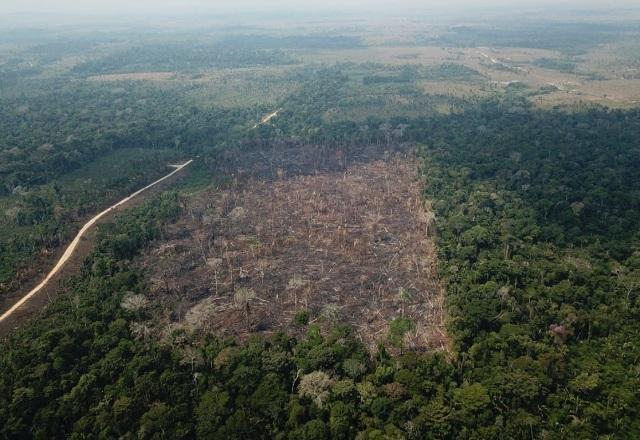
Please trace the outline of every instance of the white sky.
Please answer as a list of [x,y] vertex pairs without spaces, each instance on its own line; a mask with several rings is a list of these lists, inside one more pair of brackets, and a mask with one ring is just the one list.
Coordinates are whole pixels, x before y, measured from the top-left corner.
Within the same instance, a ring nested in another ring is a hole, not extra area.
[[4,0],[0,0],[0,14],[15,13],[71,13],[94,14],[167,13],[202,13],[279,10],[343,10],[347,11],[360,10],[370,11],[387,9],[396,11],[407,10],[425,12],[432,10],[442,12],[467,8],[476,9],[486,7],[509,7],[532,8],[551,7],[555,8],[564,6],[569,7],[589,8],[600,7],[607,8],[633,6],[638,6],[638,0],[432,0],[181,0]]

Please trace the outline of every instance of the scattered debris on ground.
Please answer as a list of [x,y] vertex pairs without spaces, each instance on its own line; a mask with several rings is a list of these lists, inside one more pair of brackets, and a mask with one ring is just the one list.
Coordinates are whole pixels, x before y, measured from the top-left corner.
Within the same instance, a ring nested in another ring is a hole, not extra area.
[[343,170],[285,176],[271,180],[251,178],[222,190],[206,191],[191,201],[182,219],[167,230],[165,238],[146,254],[140,264],[147,269],[151,288],[152,319],[143,324],[162,337],[169,337],[175,330],[233,336],[241,341],[254,332],[271,333],[279,331],[302,333],[308,324],[318,324],[324,329],[340,323],[350,324],[371,350],[387,338],[390,321],[403,316],[412,321],[415,328],[406,338],[407,347],[419,350],[445,348],[443,293],[437,278],[435,246],[429,230],[434,218],[426,209],[421,193],[423,184],[417,176],[417,163],[409,153],[395,153],[386,158],[345,166]]

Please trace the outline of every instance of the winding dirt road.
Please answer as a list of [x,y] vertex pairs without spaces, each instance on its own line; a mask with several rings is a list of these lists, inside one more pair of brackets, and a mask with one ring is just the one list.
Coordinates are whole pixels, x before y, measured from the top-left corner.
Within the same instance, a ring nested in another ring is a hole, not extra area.
[[87,222],[80,230],[51,271],[48,274],[45,279],[25,295],[3,314],[0,317],[0,323],[7,319],[31,298],[44,288],[54,276],[58,273],[73,254],[81,239],[86,232],[101,218],[115,209],[129,201],[144,192],[174,175],[192,163],[194,160],[190,160],[180,165],[170,165],[176,169],[163,177],[137,191],[96,215]]

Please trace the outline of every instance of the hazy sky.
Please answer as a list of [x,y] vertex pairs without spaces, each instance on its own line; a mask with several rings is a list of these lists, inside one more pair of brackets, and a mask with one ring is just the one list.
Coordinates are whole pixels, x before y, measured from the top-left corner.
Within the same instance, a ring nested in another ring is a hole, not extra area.
[[220,12],[280,10],[290,9],[299,11],[310,10],[351,10],[360,9],[368,11],[381,9],[426,11],[430,9],[442,11],[448,9],[517,6],[526,8],[537,7],[579,6],[583,8],[602,7],[633,6],[638,4],[638,0],[448,0],[444,1],[440,0],[0,0],[0,14],[24,12],[31,13],[95,13],[99,14],[160,13],[195,13],[204,12],[211,13]]

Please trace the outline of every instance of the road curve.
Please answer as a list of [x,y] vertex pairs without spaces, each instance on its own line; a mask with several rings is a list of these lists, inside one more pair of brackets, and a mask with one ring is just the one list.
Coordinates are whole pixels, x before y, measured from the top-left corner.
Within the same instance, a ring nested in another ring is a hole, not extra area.
[[42,289],[60,270],[71,256],[79,243],[83,235],[101,218],[118,207],[126,203],[140,194],[174,175],[192,163],[194,160],[190,160],[180,165],[174,165],[175,170],[163,177],[137,191],[93,217],[82,227],[52,270],[48,274],[43,281],[24,296],[3,314],[0,317],[0,323],[9,317],[25,303]]

